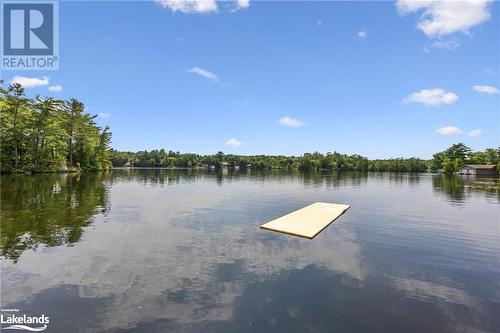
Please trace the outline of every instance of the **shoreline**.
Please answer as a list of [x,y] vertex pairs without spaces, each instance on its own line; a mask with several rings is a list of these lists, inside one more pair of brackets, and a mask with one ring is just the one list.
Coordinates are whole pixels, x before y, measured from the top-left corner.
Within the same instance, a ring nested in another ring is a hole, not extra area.
[[357,170],[335,169],[302,170],[298,168],[235,168],[231,167],[215,168],[193,167],[112,167],[108,169],[90,170],[68,170],[46,171],[36,171],[2,172],[0,175],[27,175],[25,176],[41,174],[67,174],[90,173],[106,172],[114,170],[189,170],[212,171],[246,171],[296,171],[305,173],[316,172],[357,172],[361,173],[378,172],[404,174],[445,174],[442,172],[435,172],[427,170],[425,171],[398,171],[376,170]]

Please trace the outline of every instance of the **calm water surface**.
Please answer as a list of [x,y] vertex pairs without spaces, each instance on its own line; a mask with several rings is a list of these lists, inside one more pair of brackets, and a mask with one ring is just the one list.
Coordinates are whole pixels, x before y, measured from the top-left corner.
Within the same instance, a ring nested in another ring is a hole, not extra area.
[[[18,308],[23,313],[50,316],[49,332],[500,332],[500,200],[497,190],[486,191],[462,186],[463,179],[430,174],[350,173],[215,173],[167,170],[116,170],[107,174],[2,176],[1,193],[1,284],[2,308]],[[258,225],[316,201],[352,204],[350,210],[312,241],[259,229]]]

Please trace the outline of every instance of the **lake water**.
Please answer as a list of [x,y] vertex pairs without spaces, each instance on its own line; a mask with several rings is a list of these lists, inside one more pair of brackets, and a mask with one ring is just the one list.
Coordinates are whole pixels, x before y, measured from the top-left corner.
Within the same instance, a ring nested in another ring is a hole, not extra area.
[[[115,170],[107,174],[2,176],[1,194],[2,308],[17,308],[21,313],[50,316],[47,332],[427,332],[500,332],[500,198],[497,191],[462,186],[463,179],[429,174],[351,173],[262,173],[256,172],[214,173],[188,170]],[[259,229],[259,225],[316,201],[351,204],[352,208],[311,241]]]

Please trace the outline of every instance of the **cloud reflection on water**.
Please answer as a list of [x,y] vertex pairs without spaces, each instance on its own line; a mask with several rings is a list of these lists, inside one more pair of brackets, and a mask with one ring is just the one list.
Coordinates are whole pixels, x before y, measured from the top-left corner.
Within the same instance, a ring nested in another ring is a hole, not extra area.
[[[4,304],[51,313],[61,332],[67,329],[94,332],[119,328],[141,331],[161,331],[165,329],[193,331],[260,331],[265,330],[292,331],[321,331],[332,328],[354,331],[379,330],[421,331],[486,330],[498,324],[487,321],[493,309],[498,306],[496,295],[486,300],[480,298],[471,287],[461,288],[452,280],[456,275],[438,272],[438,276],[412,276],[411,269],[403,260],[413,253],[398,254],[398,237],[409,239],[407,250],[415,252],[411,236],[436,226],[427,212],[459,222],[462,213],[442,199],[436,204],[447,212],[439,212],[435,202],[426,199],[432,191],[430,179],[405,175],[349,175],[338,177],[261,174],[255,177],[237,174],[225,177],[198,173],[134,171],[130,174],[117,172],[102,179],[108,190],[108,209],[93,216],[92,227],[86,229],[80,241],[70,247],[39,247],[37,251],[24,252],[17,263],[2,261],[2,298]],[[282,235],[258,229],[261,223],[314,201],[352,202],[354,209],[338,223],[334,223],[313,241]],[[481,207],[486,215],[495,216],[482,199],[473,197],[469,208]],[[468,237],[470,229],[458,222],[457,231]],[[389,218],[396,213],[403,217],[404,225]],[[457,239],[457,232],[441,225],[442,229]],[[431,248],[440,241],[429,238]],[[493,251],[495,246],[490,244],[482,250]],[[93,304],[94,311],[86,310],[86,304]],[[465,255],[476,249],[472,244],[470,250],[463,250]],[[395,253],[384,252],[384,244]],[[399,265],[391,268],[391,260]],[[430,321],[417,320],[426,316]]]

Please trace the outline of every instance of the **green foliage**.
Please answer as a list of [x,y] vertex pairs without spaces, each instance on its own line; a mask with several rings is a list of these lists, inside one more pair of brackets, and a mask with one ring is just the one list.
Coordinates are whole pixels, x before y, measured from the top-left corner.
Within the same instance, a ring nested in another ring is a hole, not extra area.
[[109,156],[109,147],[111,140],[111,133],[109,127],[102,129],[95,124],[94,120],[96,116],[84,112],[84,104],[75,99],[64,101],[58,100],[51,97],[45,98],[27,98],[21,85],[17,84],[10,84],[6,89],[0,86],[0,123],[1,127],[0,148],[0,164],[2,173],[17,172],[47,172],[106,169],[111,167],[111,162]]
[[431,170],[441,170],[445,173],[450,174],[457,172],[464,164],[494,164],[498,165],[500,162],[500,148],[489,148],[482,152],[474,152],[468,147],[461,143],[453,145],[444,151],[434,154],[431,163]]
[[110,161],[114,167],[122,167],[127,163],[129,162],[129,156],[133,153],[127,152],[120,152],[116,150],[110,148],[109,153],[110,157]]
[[[455,165],[457,164],[454,160],[447,158],[445,158],[442,163],[442,168],[443,172],[447,174],[451,174],[457,171],[456,169],[455,171]],[[457,160],[458,162],[460,161],[458,160]]]
[[304,171],[325,170],[378,171],[413,172],[424,172],[428,170],[428,162],[417,158],[404,159],[376,160],[371,161],[361,155],[348,155],[335,152],[325,154],[317,153],[307,153],[299,157],[277,155],[279,156],[259,155],[247,156],[228,154],[221,152],[211,155],[184,154],[171,151],[167,152],[163,149],[159,150],[133,152],[121,152],[114,150],[110,150],[111,161],[116,168],[126,165],[137,167],[196,168],[202,167],[207,168],[213,167],[217,169],[227,166],[227,167],[244,169],[248,168],[257,169],[299,169]]
[[127,165],[138,167],[194,168],[208,168],[212,167],[218,169],[226,166],[232,168],[237,167],[241,169],[249,168],[256,169],[297,169],[305,171],[326,170],[373,171],[402,172],[422,172],[442,170],[447,173],[454,173],[464,164],[468,163],[475,164],[500,164],[500,148],[494,149],[487,149],[483,152],[474,152],[462,143],[458,143],[443,151],[433,155],[433,159],[429,161],[414,157],[408,158],[379,159],[371,160],[359,155],[347,155],[336,152],[324,154],[318,152],[305,154],[301,156],[281,156],[257,155],[249,156],[226,154],[219,152],[213,155],[200,155],[161,150],[141,151],[135,153],[110,150],[111,161],[115,167]]
[[402,172],[424,172],[428,171],[429,167],[429,162],[418,158],[411,157],[413,158],[404,159],[402,158],[395,159],[377,160],[373,160],[369,162],[369,170],[374,171],[379,171]]

